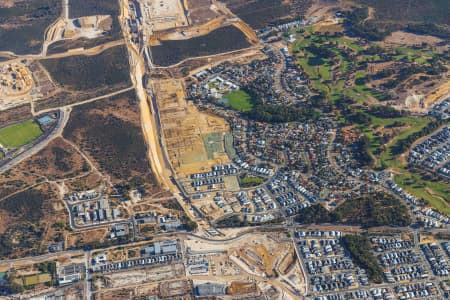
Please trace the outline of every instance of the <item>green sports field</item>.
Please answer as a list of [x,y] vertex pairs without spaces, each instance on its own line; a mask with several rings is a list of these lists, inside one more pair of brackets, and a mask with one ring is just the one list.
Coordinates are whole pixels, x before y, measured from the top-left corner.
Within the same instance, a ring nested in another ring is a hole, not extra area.
[[42,135],[42,131],[38,124],[33,120],[29,120],[24,122],[10,126],[0,129],[0,144],[7,148],[14,148],[19,147],[31,142],[37,138]]
[[250,111],[253,107],[252,103],[251,102],[251,96],[243,90],[239,90],[223,95],[223,98],[228,100],[228,105],[237,110],[242,112],[246,112]]

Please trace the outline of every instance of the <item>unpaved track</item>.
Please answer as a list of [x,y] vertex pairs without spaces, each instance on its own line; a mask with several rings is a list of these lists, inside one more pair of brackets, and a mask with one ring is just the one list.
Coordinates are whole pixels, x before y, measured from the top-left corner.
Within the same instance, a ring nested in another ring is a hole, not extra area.
[[108,42],[104,44],[87,49],[82,48],[70,51],[66,51],[66,52],[49,55],[47,56],[42,54],[38,54],[18,55],[12,52],[8,51],[0,51],[0,55],[5,55],[11,57],[11,60],[19,58],[28,59],[41,59],[62,58],[77,55],[82,55],[91,56],[99,54],[107,49],[125,44],[125,41],[122,39],[114,41]]
[[183,60],[175,64],[167,66],[155,66],[154,69],[164,69],[171,68],[179,66],[188,61],[195,60],[210,58],[212,59],[213,58],[230,55],[233,54],[238,54],[242,52],[258,50],[262,48],[261,45],[257,44],[259,45],[254,45],[246,48],[225,52],[221,52],[221,53],[203,56],[190,57]]
[[64,108],[71,108],[100,100],[118,95],[129,91],[134,90],[134,86],[133,86],[123,89],[107,94],[103,95],[93,98],[74,103],[59,107],[46,109],[39,111],[35,112],[34,110],[33,115],[38,115],[59,109]]

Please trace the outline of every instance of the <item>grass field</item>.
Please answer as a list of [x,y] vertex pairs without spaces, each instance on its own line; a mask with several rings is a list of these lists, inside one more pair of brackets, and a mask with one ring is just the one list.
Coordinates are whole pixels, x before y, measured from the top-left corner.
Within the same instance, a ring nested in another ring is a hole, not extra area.
[[11,148],[19,147],[24,145],[34,140],[42,135],[42,131],[38,124],[33,120],[29,120],[22,123],[17,124],[0,129],[0,142],[4,147]]
[[262,184],[264,182],[263,179],[262,179],[258,177],[245,177],[241,179],[241,183],[242,187],[246,188],[247,187],[257,186]]
[[249,94],[242,90],[238,90],[227,94],[223,96],[223,98],[228,100],[227,104],[234,109],[235,109],[242,112],[246,112],[250,111],[253,107],[252,103],[251,102],[251,97]]

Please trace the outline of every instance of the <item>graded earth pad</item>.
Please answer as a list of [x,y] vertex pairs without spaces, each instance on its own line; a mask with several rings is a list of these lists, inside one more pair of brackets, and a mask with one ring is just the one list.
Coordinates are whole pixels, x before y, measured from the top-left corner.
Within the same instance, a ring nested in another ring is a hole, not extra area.
[[[69,22],[68,26],[63,26],[63,30],[64,39],[54,41],[48,47],[47,54],[59,53],[74,49],[82,48],[87,49],[109,42],[122,39],[121,29],[118,17],[120,10],[119,2],[108,0],[85,0],[69,1]],[[95,26],[85,26],[92,24]]]
[[[223,138],[223,133],[229,132],[229,125],[221,118],[198,111],[192,102],[187,102],[185,99],[182,82],[181,80],[165,80],[161,81],[154,81],[152,85],[154,89],[158,103],[162,129],[165,142],[171,162],[178,174],[188,174],[201,171],[214,164],[229,163],[229,158],[223,151],[223,147],[208,147],[211,149],[206,149],[205,144],[205,139],[208,140],[209,134],[216,133],[219,137]],[[215,141],[216,144],[221,142]],[[216,152],[218,148],[220,151]]]
[[142,0],[141,5],[142,13],[145,21],[148,25],[152,24],[152,31],[160,31],[168,29],[180,27],[189,25],[188,23],[181,0]]
[[214,19],[222,15],[218,12],[215,1],[211,0],[183,0],[186,8],[189,12],[188,16],[191,24],[196,25],[202,24],[206,22]]

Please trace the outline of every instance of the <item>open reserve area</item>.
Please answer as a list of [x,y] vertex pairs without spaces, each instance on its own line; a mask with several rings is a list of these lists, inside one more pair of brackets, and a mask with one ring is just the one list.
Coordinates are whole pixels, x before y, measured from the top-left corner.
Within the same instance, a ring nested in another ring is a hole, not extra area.
[[[186,101],[183,88],[182,81],[178,80],[168,80],[158,81],[154,80],[150,84],[155,92],[156,101],[159,107],[159,113],[164,141],[167,146],[169,157],[172,164],[179,174],[189,174],[194,172],[198,172],[214,164],[225,163],[230,161],[223,148],[223,137],[229,130],[228,124],[222,119],[212,115],[200,112],[193,104]],[[207,139],[212,134],[218,134],[218,140]],[[213,146],[218,143],[218,147]]]
[[0,43],[0,51],[5,51],[20,55],[23,54],[37,54],[41,52],[44,41],[45,33],[48,27],[59,18],[62,11],[62,2],[58,0],[7,0],[5,6],[0,4],[0,17],[1,15],[0,25],[2,29],[2,43]]
[[126,55],[126,47],[119,44],[105,49],[100,48],[93,52],[86,55],[78,54],[40,60],[33,65],[33,69],[36,72],[37,84],[40,97],[35,102],[34,109],[37,111],[43,111],[55,108],[74,105],[110,94],[112,95],[129,90],[132,84],[129,75],[130,68]]
[[271,24],[286,23],[300,17],[304,17],[312,2],[308,0],[251,0],[247,1],[233,0],[224,0],[223,2],[226,6],[229,9],[245,22],[255,29],[261,29]]
[[246,36],[238,27],[231,25],[216,29],[206,34],[186,40],[174,40],[162,41],[160,45],[152,46],[150,48],[154,62],[158,66],[166,67],[180,62],[187,58],[192,57],[209,56],[221,53],[234,51],[249,47],[252,45],[249,41]]

